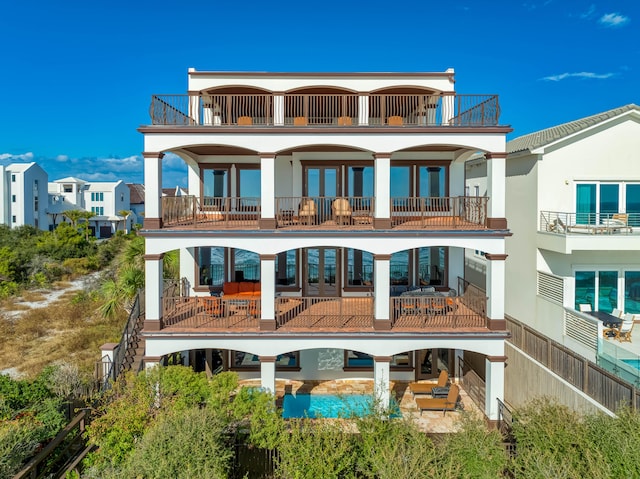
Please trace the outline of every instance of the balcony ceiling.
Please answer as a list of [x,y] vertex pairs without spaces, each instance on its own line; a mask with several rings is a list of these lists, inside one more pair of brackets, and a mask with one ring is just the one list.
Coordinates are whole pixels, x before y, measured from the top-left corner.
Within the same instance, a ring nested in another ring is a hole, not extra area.
[[[225,155],[223,156],[257,155],[257,152],[251,150],[222,145],[202,145],[183,148],[183,150],[192,154],[202,156]],[[353,148],[335,145],[312,145],[310,146],[295,148],[295,150],[279,152],[279,155],[287,155],[293,152],[322,152],[333,153],[363,151]],[[401,150],[405,152],[447,152],[456,151],[461,148],[456,146],[434,145],[427,145]]]

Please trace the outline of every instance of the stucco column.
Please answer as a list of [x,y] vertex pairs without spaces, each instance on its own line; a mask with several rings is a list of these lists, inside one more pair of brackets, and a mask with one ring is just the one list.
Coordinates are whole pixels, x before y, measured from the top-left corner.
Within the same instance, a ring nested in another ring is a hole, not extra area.
[[197,125],[201,124],[200,111],[200,93],[197,91],[188,91],[189,99],[189,116],[193,122],[193,124]]
[[379,330],[391,330],[390,309],[390,263],[391,255],[387,254],[376,254],[374,257],[374,329]]
[[442,111],[442,124],[446,126],[452,124],[456,122],[452,121],[455,115],[455,91],[448,91],[446,92],[442,92],[442,101],[441,105]]
[[261,183],[261,206],[260,204],[261,215],[259,223],[261,229],[275,229],[276,225],[275,216],[275,153],[260,153],[261,169],[260,173]]
[[375,198],[374,229],[391,229],[390,204],[390,165],[391,153],[374,153],[374,186]]
[[485,414],[490,421],[498,421],[498,407],[497,400],[504,401],[504,372],[506,356],[487,356],[485,365],[486,371],[485,376]]
[[116,351],[120,345],[117,343],[106,343],[100,347],[102,362],[101,366],[102,382],[105,383],[112,379],[115,379],[115,367],[114,362]]
[[261,386],[263,390],[271,394],[275,395],[276,389],[276,356],[259,356],[261,372]]
[[489,329],[494,330],[506,330],[506,323],[504,315],[505,291],[505,266],[506,254],[494,254],[486,253],[485,256],[487,260],[486,265],[486,293],[488,297],[487,302],[487,314],[489,321]]
[[164,254],[159,254],[155,255],[144,255],[145,265],[145,313],[144,330],[149,331],[158,331],[162,329],[162,301],[163,279],[163,260]]
[[503,152],[498,153],[492,152],[485,155],[487,159],[487,194],[489,198],[488,202],[487,219],[487,227],[491,229],[507,229],[507,223],[505,211],[506,185],[505,179],[506,165],[506,158],[507,154]]
[[143,362],[145,370],[146,370],[150,369],[159,365],[162,358],[158,356],[144,356],[143,358]]
[[275,262],[277,255],[273,254],[264,254],[260,256],[261,271],[260,276],[261,296],[260,294],[261,307],[260,330],[274,331],[276,329],[275,310]]
[[360,94],[358,97],[358,125],[368,125],[369,121],[369,96],[366,94]]
[[160,229],[162,225],[161,196],[162,198],[162,163],[163,153],[149,152],[143,152],[144,164],[145,200],[145,216],[143,225],[144,229]]
[[449,169],[449,196],[452,197],[465,196],[465,167],[464,163],[455,161],[450,164]]
[[458,247],[448,247],[448,269],[446,281],[448,286],[453,289],[458,290],[458,278],[464,278],[464,270],[465,252],[464,248]]
[[187,291],[183,291],[182,294],[190,296],[194,287],[197,283],[195,276],[196,263],[195,254],[195,248],[191,247],[187,248],[179,248],[179,258],[180,278],[185,278],[186,280]]
[[284,110],[285,108],[284,93],[274,93],[272,97],[273,101],[273,124],[276,126],[284,126],[284,118],[285,114]]
[[201,182],[199,166],[187,163],[188,190],[190,196],[194,196],[198,202],[200,200],[201,188]]
[[380,411],[388,411],[390,400],[390,381],[389,377],[390,373],[390,362],[392,358],[388,356],[374,356],[374,396],[376,405]]

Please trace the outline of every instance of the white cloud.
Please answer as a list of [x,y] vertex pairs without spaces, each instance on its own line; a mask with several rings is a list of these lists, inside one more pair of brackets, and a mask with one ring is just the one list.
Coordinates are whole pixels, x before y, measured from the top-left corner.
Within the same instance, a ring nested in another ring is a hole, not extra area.
[[591,4],[588,9],[588,10],[583,13],[579,14],[580,18],[585,19],[591,18],[595,13],[596,9],[596,8],[594,4]]
[[630,21],[629,17],[616,13],[606,13],[597,21],[601,24],[607,27],[620,27],[626,24]]
[[3,160],[18,161],[33,161],[34,155],[32,152],[26,152],[28,153],[20,154],[4,153],[0,154],[0,160],[5,161]]
[[565,73],[544,77],[540,80],[553,81],[557,82],[569,78],[595,79],[606,79],[611,77],[615,75],[614,73],[607,73],[601,74],[590,72],[577,72],[573,73]]
[[69,159],[68,155],[60,154],[54,159],[57,161],[61,162],[65,162],[69,160]]

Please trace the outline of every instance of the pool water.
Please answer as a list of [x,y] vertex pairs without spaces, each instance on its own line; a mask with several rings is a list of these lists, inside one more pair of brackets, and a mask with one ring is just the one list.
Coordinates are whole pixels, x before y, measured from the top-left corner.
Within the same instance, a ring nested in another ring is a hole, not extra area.
[[335,395],[285,394],[283,404],[283,418],[301,418],[305,417],[312,418],[339,418],[343,417],[364,416],[372,412],[373,404],[373,399],[371,395],[356,395],[352,394],[344,395]]
[[636,369],[640,370],[640,359],[621,359],[621,361],[631,366]]

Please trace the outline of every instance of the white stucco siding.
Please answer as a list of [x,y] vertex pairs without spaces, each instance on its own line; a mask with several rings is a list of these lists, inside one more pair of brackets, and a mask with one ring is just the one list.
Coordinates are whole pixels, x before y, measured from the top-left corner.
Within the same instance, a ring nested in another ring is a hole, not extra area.
[[575,181],[599,180],[604,181],[640,181],[640,123],[634,120],[619,121],[603,124],[587,133],[575,136],[546,149],[544,156],[539,166],[539,210],[575,212]]
[[431,339],[423,338],[379,338],[337,337],[314,338],[293,336],[285,338],[270,337],[266,334],[259,337],[232,337],[206,338],[201,336],[187,337],[172,337],[149,333],[145,334],[146,356],[162,356],[178,351],[198,349],[225,349],[241,351],[257,355],[270,356],[275,356],[289,352],[310,350],[320,348],[331,348],[355,350],[374,356],[390,356],[408,351],[432,348],[457,349],[472,351],[491,356],[504,356],[504,338],[435,338]]
[[530,323],[534,321],[536,316],[535,296],[537,276],[536,271],[536,238],[538,210],[537,205],[538,198],[537,185],[538,164],[535,156],[529,155],[525,157],[508,159],[506,165],[506,214],[509,228],[513,236],[506,238],[506,252],[508,256],[506,264],[505,299],[505,313],[524,322]]
[[146,132],[144,138],[144,150],[150,152],[163,152],[181,149],[191,145],[224,145],[247,149],[252,151],[277,153],[283,151],[320,144],[349,147],[371,152],[392,152],[427,145],[444,145],[483,151],[498,152],[506,151],[504,133],[461,133],[454,130],[425,134],[400,134],[389,133],[374,135],[365,133],[323,133],[317,129],[309,129],[309,133],[278,134],[277,130],[261,133],[248,129],[246,134],[240,133],[226,134],[221,131],[208,132],[205,126],[196,133],[176,133]]
[[373,91],[384,88],[396,88],[400,85],[406,86],[427,88],[438,91],[454,91],[455,87],[451,77],[444,72],[436,76],[431,75],[426,77],[395,75],[386,77],[360,75],[351,77],[339,76],[331,78],[325,75],[314,76],[310,75],[300,76],[290,75],[278,77],[277,73],[269,76],[263,75],[256,75],[252,77],[250,74],[240,76],[221,72],[199,72],[189,75],[189,91],[199,91],[219,87],[227,87],[231,85],[256,87],[271,92],[285,92],[301,88],[312,87],[331,87],[348,89],[354,92]]
[[193,237],[191,232],[186,232],[184,236],[163,238],[157,237],[146,237],[146,254],[159,254],[179,248],[192,247],[218,246],[242,249],[260,254],[275,254],[293,249],[324,246],[360,249],[375,254],[389,254],[414,248],[437,246],[444,246],[477,249],[491,253],[500,254],[504,253],[504,238],[486,236],[482,237],[431,237],[427,235],[417,235],[413,237],[394,238],[383,236],[377,237],[311,236],[307,235],[296,237],[285,236],[275,232],[262,236],[222,236],[213,232],[209,235]]

